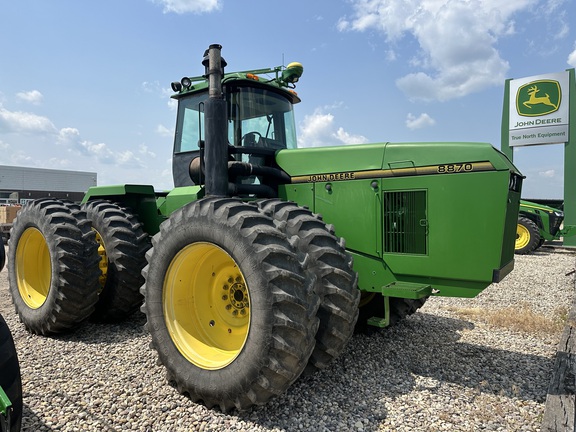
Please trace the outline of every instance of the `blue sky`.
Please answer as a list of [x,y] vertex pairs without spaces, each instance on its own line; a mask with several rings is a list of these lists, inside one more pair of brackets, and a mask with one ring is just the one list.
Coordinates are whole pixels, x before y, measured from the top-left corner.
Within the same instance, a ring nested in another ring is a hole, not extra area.
[[[280,2],[216,0],[108,0],[90,1],[0,0],[0,164],[98,172],[98,184],[141,183],[164,189],[172,188],[171,165],[172,136],[175,122],[175,106],[170,99],[170,82],[202,73],[201,58],[209,44],[221,43],[229,71],[271,67],[299,60],[305,68],[296,90],[303,101],[295,108],[300,143],[304,146],[392,141],[486,141],[499,148],[504,80],[560,71],[576,66],[575,1],[565,0],[329,0]],[[523,197],[542,198],[562,197],[563,186],[563,146],[555,145],[523,148],[515,151],[515,163],[527,177]]]

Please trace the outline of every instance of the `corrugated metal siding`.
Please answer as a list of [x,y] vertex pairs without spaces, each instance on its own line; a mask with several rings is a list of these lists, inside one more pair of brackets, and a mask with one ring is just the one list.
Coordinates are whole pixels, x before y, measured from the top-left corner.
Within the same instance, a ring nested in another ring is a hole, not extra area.
[[68,192],[85,192],[89,187],[97,185],[97,173],[93,172],[87,172],[45,169],[37,168],[6,166],[0,165],[0,190],[16,190]]

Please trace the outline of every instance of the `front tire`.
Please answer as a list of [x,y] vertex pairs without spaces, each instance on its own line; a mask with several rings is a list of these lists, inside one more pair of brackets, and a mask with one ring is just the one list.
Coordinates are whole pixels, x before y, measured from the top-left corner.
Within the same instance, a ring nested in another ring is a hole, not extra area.
[[65,331],[72,328],[90,316],[97,300],[98,261],[97,248],[93,233],[83,213],[61,201],[53,199],[39,199],[27,203],[19,212],[12,225],[8,264],[10,291],[15,308],[22,322],[30,332],[45,335]]
[[524,217],[518,217],[517,232],[515,247],[515,253],[521,255],[530,253],[537,249],[539,246],[541,238],[540,232],[538,226],[531,219]]
[[318,327],[318,321],[315,316],[319,303],[304,275],[296,254],[284,235],[276,229],[272,220],[254,207],[235,199],[219,198],[206,198],[189,204],[173,213],[160,227],[160,232],[152,238],[153,248],[147,252],[148,264],[143,271],[146,281],[142,289],[146,299],[142,309],[147,314],[147,325],[152,337],[152,347],[158,352],[159,360],[166,367],[168,380],[194,401],[202,400],[208,407],[217,405],[225,412],[235,407],[240,410],[265,403],[273,397],[283,393],[302,372],[314,347],[314,336]]
[[136,311],[142,303],[143,298],[139,290],[145,280],[141,273],[146,263],[145,253],[150,247],[150,240],[148,234],[143,231],[142,226],[130,210],[108,201],[102,200],[96,200],[85,203],[83,207],[95,233],[99,249],[101,275],[99,279],[99,298],[94,312],[90,318],[96,321],[115,322],[124,319]]
[[2,315],[0,315],[0,386],[6,394],[12,405],[12,411],[10,414],[10,422],[8,432],[19,432],[21,428],[23,400],[22,399],[22,387],[20,369],[19,363],[13,339],[9,329]]

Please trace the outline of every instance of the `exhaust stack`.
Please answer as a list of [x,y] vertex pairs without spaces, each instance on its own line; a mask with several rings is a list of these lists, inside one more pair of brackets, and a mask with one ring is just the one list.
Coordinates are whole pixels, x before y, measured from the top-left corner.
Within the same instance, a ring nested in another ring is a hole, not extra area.
[[222,197],[228,195],[228,162],[227,123],[227,114],[226,103],[223,98],[221,81],[224,74],[225,61],[221,56],[221,44],[212,44],[205,53],[202,63],[205,67],[205,73],[209,81],[209,97],[205,103],[204,111],[205,141],[204,161],[205,165],[205,180],[206,196],[218,196]]

